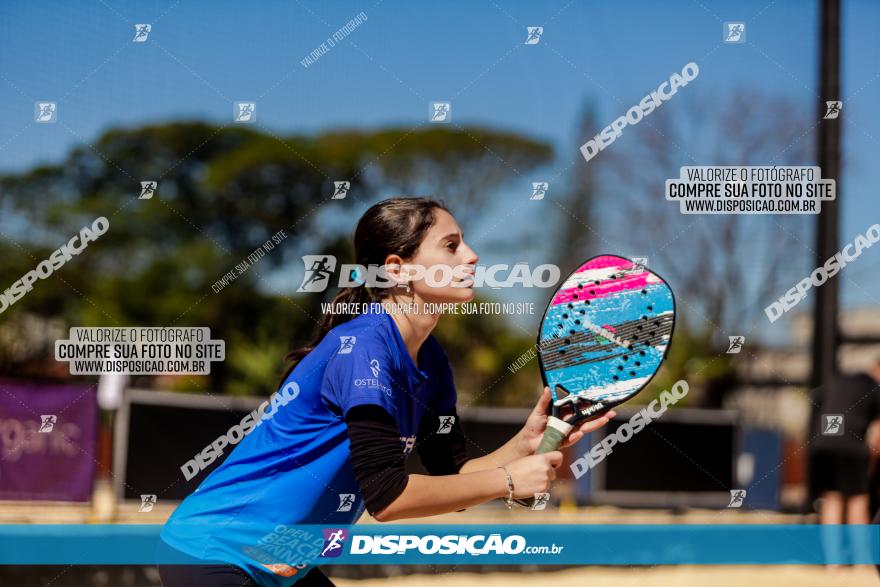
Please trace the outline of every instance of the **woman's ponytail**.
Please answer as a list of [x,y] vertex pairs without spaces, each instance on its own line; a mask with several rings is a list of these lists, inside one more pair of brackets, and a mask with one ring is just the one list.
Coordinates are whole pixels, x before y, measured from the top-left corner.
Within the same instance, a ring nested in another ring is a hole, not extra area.
[[323,315],[317,324],[312,340],[305,346],[296,349],[288,354],[285,359],[293,362],[282,379],[285,380],[296,364],[317,346],[328,332],[337,326],[354,318],[358,314],[350,313],[336,313],[336,308],[358,308],[374,300],[365,286],[361,285],[353,287],[347,287],[340,290],[330,303],[331,310]]

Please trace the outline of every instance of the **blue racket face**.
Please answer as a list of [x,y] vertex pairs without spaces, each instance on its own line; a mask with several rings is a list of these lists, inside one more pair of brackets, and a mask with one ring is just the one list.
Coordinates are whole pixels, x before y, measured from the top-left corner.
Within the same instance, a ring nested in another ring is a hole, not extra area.
[[659,276],[626,258],[606,255],[590,259],[569,276],[554,296],[545,313],[539,332],[539,359],[545,384],[550,387],[554,406],[585,400],[592,406],[585,415],[599,414],[632,397],[644,388],[655,374],[664,360],[673,331],[675,314],[674,299],[670,288]]

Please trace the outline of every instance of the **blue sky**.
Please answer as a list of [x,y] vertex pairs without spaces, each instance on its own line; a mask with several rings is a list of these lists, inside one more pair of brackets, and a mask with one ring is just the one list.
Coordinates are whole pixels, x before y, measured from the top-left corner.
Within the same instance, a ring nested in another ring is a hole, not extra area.
[[[0,123],[0,171],[22,170],[41,162],[58,162],[75,143],[93,140],[110,127],[198,118],[224,124],[230,119],[233,100],[257,100],[259,122],[279,132],[315,132],[327,128],[423,124],[430,99],[450,99],[457,124],[477,124],[518,131],[554,143],[559,155],[551,174],[579,158],[576,145],[590,137],[578,137],[575,122],[585,98],[594,100],[603,126],[624,112],[620,103],[631,105],[690,60],[700,65],[699,91],[721,93],[747,86],[812,105],[817,99],[817,2],[790,0],[729,1],[511,2],[328,2],[282,1],[246,3],[228,1],[72,2],[49,5],[16,0],[4,2],[0,52],[0,98],[5,107]],[[880,152],[880,43],[875,29],[880,19],[880,3],[863,0],[844,1],[843,94],[845,117],[841,242],[846,242],[879,218]],[[842,289],[844,302],[852,306],[876,303],[880,251],[872,251],[849,268]],[[368,20],[307,69],[299,62],[331,34],[362,11]],[[64,124],[34,125],[33,100],[57,100]],[[722,21],[746,21],[746,45],[721,45]],[[148,43],[131,43],[135,23],[153,24]],[[539,45],[525,47],[526,26],[544,26],[544,35]],[[530,221],[513,218],[514,226]]]

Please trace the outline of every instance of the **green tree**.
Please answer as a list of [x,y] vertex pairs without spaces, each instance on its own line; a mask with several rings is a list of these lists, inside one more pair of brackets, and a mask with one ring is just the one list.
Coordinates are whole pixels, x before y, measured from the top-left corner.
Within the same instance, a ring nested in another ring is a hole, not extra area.
[[[76,146],[62,162],[0,177],[0,252],[5,256],[0,272],[4,289],[100,215],[109,218],[109,231],[0,315],[0,328],[16,311],[61,318],[70,326],[210,326],[213,338],[226,339],[228,361],[213,364],[210,381],[191,378],[164,379],[161,384],[238,393],[266,393],[275,388],[286,351],[307,341],[319,316],[321,302],[334,293],[295,295],[277,285],[281,268],[299,265],[300,243],[348,261],[353,257],[348,239],[356,212],[384,196],[424,189],[433,195],[454,195],[456,203],[475,205],[511,177],[510,164],[522,172],[546,163],[553,153],[547,144],[517,135],[478,128],[353,131],[279,137],[242,126],[220,127],[201,122],[179,122],[135,128],[109,130],[91,144]],[[218,281],[279,230],[287,239],[221,289]],[[351,181],[350,196],[342,200],[330,200],[335,180]],[[15,373],[21,365],[0,350],[0,371]],[[153,198],[139,199],[142,180],[159,182]],[[481,330],[503,339],[505,328],[482,325]],[[327,226],[326,218],[352,217],[340,227]],[[51,348],[43,348],[43,359],[53,362]]]

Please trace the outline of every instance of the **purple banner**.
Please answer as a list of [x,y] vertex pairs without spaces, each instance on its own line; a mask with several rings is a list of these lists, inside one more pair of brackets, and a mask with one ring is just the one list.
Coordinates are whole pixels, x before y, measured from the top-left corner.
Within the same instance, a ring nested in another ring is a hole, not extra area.
[[0,380],[0,479],[0,500],[35,500],[90,501],[96,469],[98,411],[94,387],[78,385],[44,384],[24,381]]

